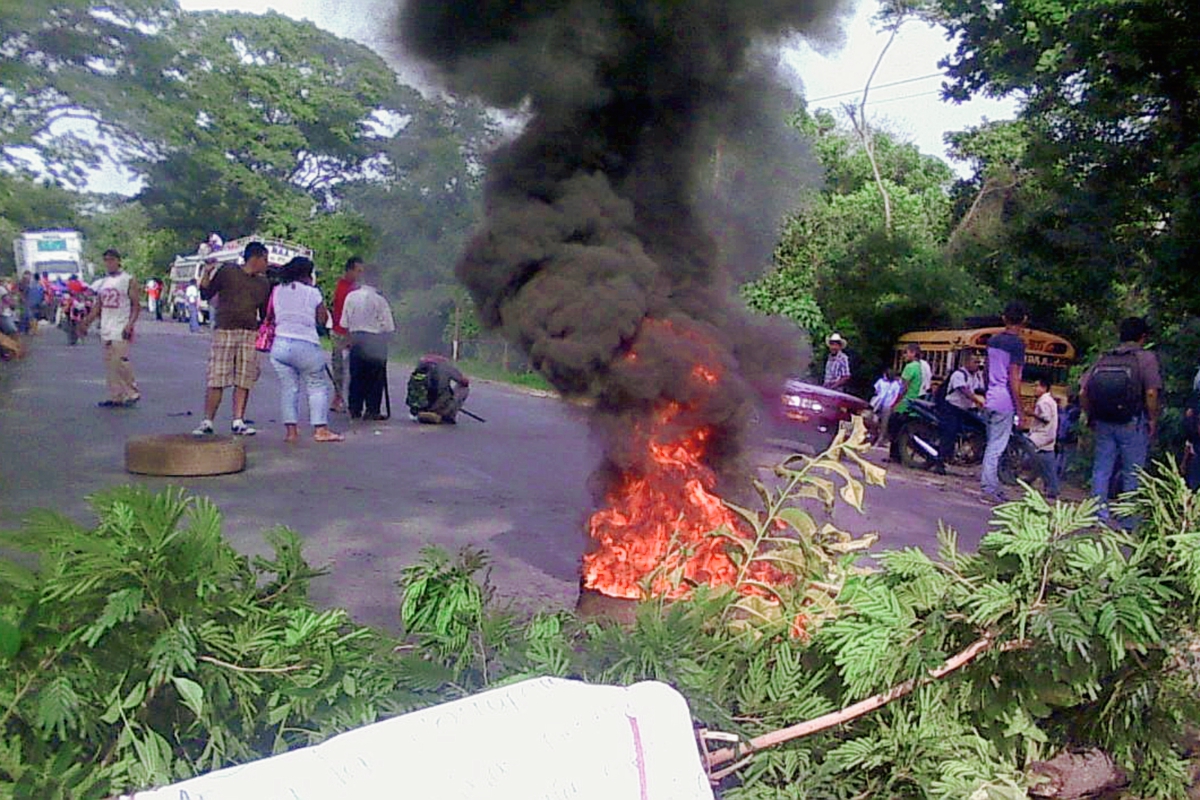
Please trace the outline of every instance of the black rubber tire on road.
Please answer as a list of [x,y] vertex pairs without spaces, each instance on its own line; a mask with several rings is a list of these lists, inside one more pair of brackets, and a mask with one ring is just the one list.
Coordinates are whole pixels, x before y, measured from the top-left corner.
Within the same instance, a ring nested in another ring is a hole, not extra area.
[[915,441],[915,437],[919,437],[936,448],[938,444],[938,432],[934,426],[924,421],[910,421],[903,426],[898,436],[897,442],[901,463],[906,467],[913,469],[926,469],[934,464],[934,458],[928,453]]
[[196,437],[189,434],[135,436],[126,441],[125,466],[127,471],[135,474],[178,477],[212,476],[239,472],[245,469],[246,461],[244,442],[239,438],[231,436],[214,436]]

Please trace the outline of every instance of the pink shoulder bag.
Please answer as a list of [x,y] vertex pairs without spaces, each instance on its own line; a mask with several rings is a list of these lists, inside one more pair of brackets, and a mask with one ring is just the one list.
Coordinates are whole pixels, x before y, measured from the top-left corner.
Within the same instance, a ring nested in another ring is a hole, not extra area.
[[274,343],[276,332],[276,324],[273,305],[274,289],[272,289],[268,301],[266,315],[259,327],[257,332],[255,344],[255,349],[260,352],[270,352]]

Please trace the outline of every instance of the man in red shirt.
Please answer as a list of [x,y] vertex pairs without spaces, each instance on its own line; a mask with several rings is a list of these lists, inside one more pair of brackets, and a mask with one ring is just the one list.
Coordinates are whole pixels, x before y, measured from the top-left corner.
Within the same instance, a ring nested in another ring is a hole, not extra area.
[[334,293],[332,315],[333,331],[332,373],[335,395],[331,410],[340,413],[346,410],[345,396],[346,376],[346,353],[350,346],[350,332],[342,325],[342,314],[347,295],[358,287],[365,269],[365,262],[360,256],[353,256],[346,261],[343,277],[338,280]]
[[160,301],[161,293],[161,285],[158,280],[152,278],[148,282],[146,288],[146,292],[149,303],[149,312],[152,313],[157,321],[162,321],[162,313]]

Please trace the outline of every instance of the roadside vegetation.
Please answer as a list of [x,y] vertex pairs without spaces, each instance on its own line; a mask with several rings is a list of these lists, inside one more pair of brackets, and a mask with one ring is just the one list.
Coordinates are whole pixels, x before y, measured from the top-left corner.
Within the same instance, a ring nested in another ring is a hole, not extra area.
[[[304,562],[297,534],[280,528],[266,533],[271,557],[239,556],[222,536],[220,513],[211,503],[176,490],[116,489],[93,498],[96,523],[89,528],[45,511],[2,540],[30,557],[0,562],[0,798],[101,798],[318,742],[341,731],[524,677],[552,675],[613,684],[662,679],[684,692],[702,729],[736,735],[706,743],[721,796],[728,798],[830,797],[1023,798],[1044,782],[1046,761],[1065,749],[1095,748],[1126,774],[1129,797],[1181,798],[1192,779],[1186,744],[1200,713],[1195,631],[1200,619],[1200,503],[1169,468],[1147,480],[1120,508],[1138,524],[1128,533],[1097,525],[1092,505],[1048,504],[1035,494],[998,509],[977,554],[960,551],[953,530],[939,530],[936,558],[914,549],[873,553],[874,567],[861,560],[869,540],[857,540],[825,524],[821,510],[841,501],[860,508],[867,484],[883,482],[883,471],[861,460],[863,429],[816,458],[794,457],[778,467],[779,488],[758,487],[760,506],[735,509],[753,535],[726,539],[744,568],[734,588],[695,587],[686,600],[643,600],[631,625],[621,626],[563,611],[518,616],[492,600],[485,553],[428,551],[398,576],[400,637],[358,626],[340,610],[314,608],[306,587],[320,573]],[[768,561],[786,577],[763,592],[745,594],[755,563]]]

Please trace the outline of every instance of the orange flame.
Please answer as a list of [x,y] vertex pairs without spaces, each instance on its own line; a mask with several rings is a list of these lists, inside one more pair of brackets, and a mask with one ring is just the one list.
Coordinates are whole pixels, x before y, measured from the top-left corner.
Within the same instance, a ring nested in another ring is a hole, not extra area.
[[[584,586],[612,597],[638,599],[645,593],[642,584],[648,579],[651,596],[684,597],[694,585],[734,585],[739,570],[726,551],[727,541],[709,534],[721,528],[746,537],[744,522],[715,495],[716,473],[703,463],[712,430],[700,427],[665,443],[648,436],[646,468],[641,474],[625,473],[605,498],[606,507],[592,515],[588,527],[594,548],[583,558]],[[678,403],[667,403],[654,417],[654,431],[662,431],[684,410]],[[692,375],[710,385],[719,379],[715,371],[697,365]],[[770,580],[777,577],[765,564],[755,564],[754,578]]]

